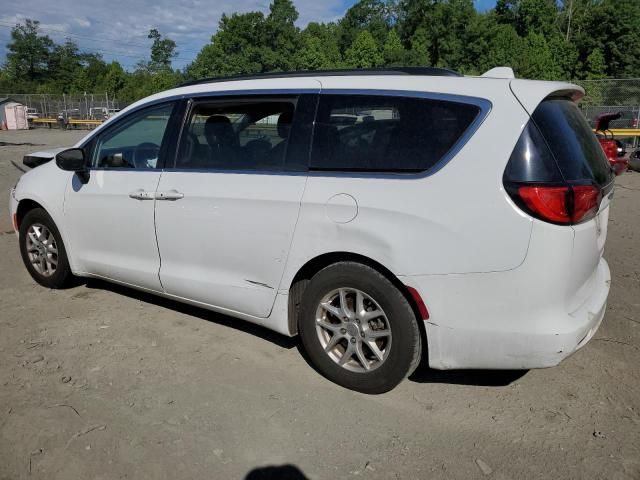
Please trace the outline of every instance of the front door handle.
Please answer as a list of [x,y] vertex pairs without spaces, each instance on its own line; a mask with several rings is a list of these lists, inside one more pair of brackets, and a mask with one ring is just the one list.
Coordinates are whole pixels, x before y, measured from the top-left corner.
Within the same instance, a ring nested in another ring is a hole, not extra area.
[[174,189],[171,189],[173,190],[156,192],[155,197],[158,200],[169,200],[173,201],[181,199],[184,197],[184,194]]
[[137,190],[129,193],[129,197],[133,199],[142,200],[151,200],[155,199],[154,192],[144,191],[143,189],[139,189]]

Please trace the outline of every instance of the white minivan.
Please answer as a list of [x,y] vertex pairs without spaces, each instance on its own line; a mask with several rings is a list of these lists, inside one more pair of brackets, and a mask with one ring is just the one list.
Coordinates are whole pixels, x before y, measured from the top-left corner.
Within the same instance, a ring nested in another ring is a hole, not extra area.
[[516,80],[508,68],[496,68],[477,78],[431,67],[381,70],[305,72],[197,81],[138,101],[87,135],[72,149],[27,155],[24,162],[36,167],[23,176],[11,193],[11,212],[25,266],[36,281],[49,288],[62,287],[72,276],[101,278],[247,320],[289,336],[299,335],[310,361],[319,372],[340,385],[365,393],[381,393],[393,388],[416,368],[423,354],[432,369],[522,369],[554,366],[589,341],[604,317],[611,273],[603,256],[614,177],[603,152],[576,104],[585,92],[570,83]]

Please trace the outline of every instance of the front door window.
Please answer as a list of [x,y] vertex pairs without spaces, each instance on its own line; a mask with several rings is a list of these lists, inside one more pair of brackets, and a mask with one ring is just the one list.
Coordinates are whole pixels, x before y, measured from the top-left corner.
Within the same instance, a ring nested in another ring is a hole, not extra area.
[[154,169],[158,167],[161,152],[160,148],[174,104],[172,103],[149,108],[137,114],[133,114],[127,119],[98,137],[94,153],[92,165],[95,168],[119,168],[142,169]]

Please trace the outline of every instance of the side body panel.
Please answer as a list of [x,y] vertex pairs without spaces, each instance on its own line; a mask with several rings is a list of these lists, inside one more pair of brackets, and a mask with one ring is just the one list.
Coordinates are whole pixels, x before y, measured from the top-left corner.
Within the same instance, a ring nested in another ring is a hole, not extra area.
[[[310,129],[317,102],[316,95],[305,95],[298,100],[291,133],[296,135],[296,149],[290,142],[287,152],[287,166],[282,171],[184,170],[167,169],[163,172],[157,192],[177,191],[185,196],[175,201],[157,201],[156,206],[156,231],[161,260],[160,278],[166,293],[172,295],[230,311],[262,318],[268,317],[272,310],[291,244],[307,179],[306,171],[290,171],[292,164],[305,166],[309,152]],[[299,129],[301,115],[307,127]],[[214,102],[223,96],[208,100]]]
[[[506,81],[457,78],[438,79],[421,78],[418,86],[415,79],[401,78],[394,82],[394,88],[405,91],[425,91],[430,94],[480,97],[491,102],[491,110],[475,133],[445,166],[432,175],[323,172],[310,172],[290,257],[280,289],[286,291],[300,268],[313,258],[328,252],[350,252],[366,256],[380,263],[396,275],[443,274],[512,270],[522,263],[526,255],[531,231],[531,219],[514,208],[502,186],[502,172],[528,116],[509,90]],[[356,88],[355,79],[322,79],[324,93],[351,87]],[[367,92],[379,95],[389,86],[384,80],[370,79]]]
[[76,270],[81,273],[89,273],[119,280],[134,285],[153,290],[162,290],[158,275],[160,260],[156,243],[154,223],[154,200],[142,200],[131,198],[129,194],[136,191],[155,192],[161,173],[153,170],[142,171],[130,170],[92,170],[88,184],[82,184],[76,175],[68,185],[65,202],[65,230],[74,249],[74,258]]
[[156,208],[156,224],[158,244],[162,260],[160,275],[165,291],[169,294],[207,304],[260,317],[268,317],[274,301],[295,227],[307,175],[283,175],[201,172],[168,172],[163,173],[158,191],[175,190],[184,194],[184,198],[177,201],[158,201]]

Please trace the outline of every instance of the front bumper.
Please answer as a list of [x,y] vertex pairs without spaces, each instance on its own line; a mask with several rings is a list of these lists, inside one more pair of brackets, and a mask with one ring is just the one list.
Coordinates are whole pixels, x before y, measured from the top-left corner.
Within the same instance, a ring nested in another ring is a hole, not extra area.
[[9,211],[11,222],[13,228],[16,233],[18,232],[17,215],[18,200],[15,197],[15,187],[10,189],[9,196]]

